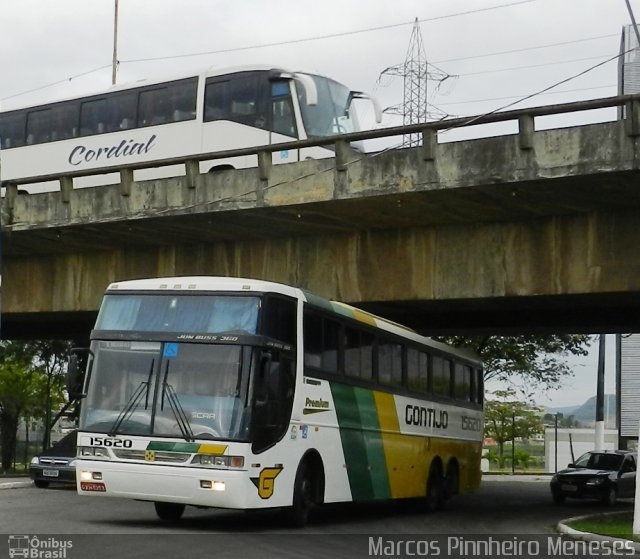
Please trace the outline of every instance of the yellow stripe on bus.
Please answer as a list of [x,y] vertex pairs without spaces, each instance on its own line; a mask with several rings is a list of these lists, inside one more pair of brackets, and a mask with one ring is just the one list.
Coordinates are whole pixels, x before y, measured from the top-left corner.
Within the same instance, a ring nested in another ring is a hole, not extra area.
[[199,454],[220,455],[224,454],[226,450],[228,445],[214,444],[200,444],[197,453]]
[[425,495],[426,480],[427,452],[427,439],[417,436],[401,435],[394,398],[392,394],[374,391],[374,395],[383,444],[391,495],[391,498],[416,497]]

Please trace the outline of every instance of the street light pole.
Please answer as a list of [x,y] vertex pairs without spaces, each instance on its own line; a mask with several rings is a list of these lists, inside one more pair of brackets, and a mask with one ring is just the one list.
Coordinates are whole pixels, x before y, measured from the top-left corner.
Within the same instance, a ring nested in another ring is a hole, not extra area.
[[117,45],[118,23],[118,0],[115,0],[114,13],[114,34],[113,47],[112,70],[112,85],[116,85],[116,77],[118,61],[117,58]]
[[606,338],[606,334],[599,334],[599,346],[597,372],[597,383],[595,429],[595,451],[604,451],[604,398],[605,362]]

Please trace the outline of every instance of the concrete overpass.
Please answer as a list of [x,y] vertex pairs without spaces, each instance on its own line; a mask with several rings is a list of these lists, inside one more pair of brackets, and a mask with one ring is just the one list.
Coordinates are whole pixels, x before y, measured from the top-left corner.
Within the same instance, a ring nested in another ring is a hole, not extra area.
[[[27,177],[24,183],[53,178],[60,181],[60,191],[19,196],[19,184],[9,185],[3,202],[2,337],[87,336],[106,285],[113,280],[161,275],[231,275],[269,279],[305,287],[323,296],[349,302],[429,333],[539,331],[608,332],[640,330],[640,251],[639,98],[626,96],[382,131],[374,131],[327,139],[323,143],[336,142],[336,158],[271,167],[269,152],[284,146],[203,155],[200,160],[252,151],[259,153],[260,167],[199,176],[196,158],[186,161],[185,176],[138,183],[132,181],[134,166],[123,167],[119,184],[74,190],[71,177]],[[626,104],[627,120],[568,128],[534,131],[535,118],[545,115]],[[345,148],[348,141],[409,132],[423,130],[424,146],[356,158]],[[519,134],[440,144],[436,133],[449,127],[516,119],[519,123]]]

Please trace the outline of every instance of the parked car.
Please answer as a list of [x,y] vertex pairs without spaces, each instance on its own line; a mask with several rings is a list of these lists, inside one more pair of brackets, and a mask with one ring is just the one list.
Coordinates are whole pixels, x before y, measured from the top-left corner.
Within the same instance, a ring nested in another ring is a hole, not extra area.
[[612,507],[619,498],[635,498],[635,486],[637,455],[633,452],[623,451],[591,451],[582,455],[573,463],[553,476],[550,485],[553,501],[559,504],[564,502],[566,498],[587,499],[596,499]]
[[46,488],[52,483],[76,484],[76,474],[75,465],[77,438],[77,430],[73,430],[67,434],[59,441],[55,443],[48,449],[35,456],[32,460],[29,469],[30,476],[36,486],[40,488]]

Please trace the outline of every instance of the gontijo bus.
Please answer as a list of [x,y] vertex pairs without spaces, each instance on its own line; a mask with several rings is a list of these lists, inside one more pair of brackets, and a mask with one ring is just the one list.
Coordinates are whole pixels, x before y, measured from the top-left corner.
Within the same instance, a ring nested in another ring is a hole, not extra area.
[[266,281],[216,277],[176,277],[117,282],[108,287],[93,331],[84,381],[80,383],[73,359],[70,365],[70,392],[83,388],[78,439],[77,488],[80,495],[122,497],[153,502],[160,519],[179,519],[187,505],[236,509],[283,507],[293,524],[304,525],[313,506],[323,503],[421,497],[429,510],[438,507],[455,494],[472,491],[479,486],[483,420],[482,364],[477,358],[352,307],[325,300],[300,289]]
[[[6,183],[24,178],[121,165],[270,144],[299,139],[317,138],[359,130],[359,124],[353,99],[369,98],[365,93],[352,91],[340,83],[322,76],[261,66],[208,71],[193,75],[114,86],[109,90],[82,97],[8,111],[0,113],[0,156],[2,160],[2,182]],[[283,150],[274,152],[273,163],[282,163],[332,156],[330,148],[311,147],[299,151]],[[223,159],[202,162],[200,172],[257,165],[257,158],[246,156],[227,160]],[[136,181],[179,173],[174,169],[164,168],[163,172],[144,170],[136,173]],[[382,119],[378,104],[372,99],[377,120]],[[37,187],[24,187],[35,191]]]

